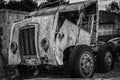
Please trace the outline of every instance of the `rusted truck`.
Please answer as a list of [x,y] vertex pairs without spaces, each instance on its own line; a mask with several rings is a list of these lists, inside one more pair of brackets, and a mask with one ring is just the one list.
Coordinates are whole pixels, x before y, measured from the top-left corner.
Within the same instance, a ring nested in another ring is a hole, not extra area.
[[63,5],[56,7],[50,8],[40,9],[31,13],[30,14],[29,18],[13,23],[12,25],[9,48],[9,65],[12,65],[17,66],[18,70],[21,75],[24,73],[27,74],[28,71],[35,72],[29,67],[34,66],[37,68],[48,66],[63,67],[67,67],[71,77],[79,78],[89,78],[93,76],[95,71],[96,66],[97,66],[97,70],[101,72],[106,72],[111,70],[113,66],[114,62],[114,57],[112,51],[109,46],[104,42],[102,42],[98,40],[99,31],[99,18],[98,1],[96,0],[88,0],[90,1],[85,1],[69,4]]

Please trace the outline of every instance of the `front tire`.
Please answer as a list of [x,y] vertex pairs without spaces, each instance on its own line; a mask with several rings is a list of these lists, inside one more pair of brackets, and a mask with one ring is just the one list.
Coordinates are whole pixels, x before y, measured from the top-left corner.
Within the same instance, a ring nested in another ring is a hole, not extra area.
[[76,46],[72,51],[69,58],[69,68],[71,77],[78,78],[89,78],[93,76],[94,74],[94,70],[95,66],[94,61],[94,57],[93,52],[91,48],[85,45],[81,45],[83,46]]

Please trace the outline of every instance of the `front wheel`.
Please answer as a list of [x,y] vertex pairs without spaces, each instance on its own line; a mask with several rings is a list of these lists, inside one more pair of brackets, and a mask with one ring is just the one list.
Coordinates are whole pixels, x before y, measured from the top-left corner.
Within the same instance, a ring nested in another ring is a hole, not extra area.
[[93,52],[91,48],[85,45],[81,46],[76,46],[71,53],[69,59],[69,68],[71,77],[78,78],[89,78],[93,76],[94,72],[95,65],[94,62],[94,57]]

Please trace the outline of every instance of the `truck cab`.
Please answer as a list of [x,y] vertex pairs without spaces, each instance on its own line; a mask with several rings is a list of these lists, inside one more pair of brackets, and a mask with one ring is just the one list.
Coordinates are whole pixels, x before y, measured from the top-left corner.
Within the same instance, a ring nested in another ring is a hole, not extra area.
[[67,65],[70,71],[70,75],[73,77],[84,77],[82,78],[92,77],[94,73],[95,64],[95,60],[94,55],[92,48],[96,47],[97,36],[98,22],[97,2],[96,0],[93,0],[89,1],[85,1],[77,3],[62,5],[57,7],[45,9],[40,10],[33,12],[31,17],[18,22],[13,23],[12,26],[10,39],[9,50],[9,65],[13,65],[18,66],[16,65],[33,66],[37,66],[42,65],[47,66],[45,65],[60,66],[65,66]]

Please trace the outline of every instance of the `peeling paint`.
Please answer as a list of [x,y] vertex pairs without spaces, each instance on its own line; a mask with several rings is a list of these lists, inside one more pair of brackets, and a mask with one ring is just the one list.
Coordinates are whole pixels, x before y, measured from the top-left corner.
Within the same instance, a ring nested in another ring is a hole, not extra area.
[[[25,26],[25,25],[33,23],[32,26],[33,24],[35,28],[35,46],[37,53],[38,54],[33,56],[37,56],[38,59],[33,59],[31,55],[28,54],[26,59],[29,65],[30,64],[34,64],[34,61],[39,60],[41,63],[37,63],[40,65],[42,63],[44,64],[55,65],[63,65],[63,57],[64,57],[63,53],[65,49],[71,46],[79,45],[83,44],[90,45],[91,41],[91,36],[92,31],[87,31],[82,27],[77,24],[81,23],[82,25],[82,19],[84,16],[84,15],[80,17],[80,19],[79,21],[78,19],[80,15],[85,14],[82,12],[77,11],[73,13],[75,14],[70,13],[73,19],[70,19],[69,16],[64,16],[62,17],[59,12],[53,13],[55,14],[50,14],[38,16],[33,17],[29,19],[21,21],[22,22],[15,23],[13,24],[13,28],[11,32],[11,38],[10,45],[11,43],[11,42],[16,41],[19,46],[18,40],[19,42],[19,29],[22,27],[26,28],[24,29],[30,28]],[[21,56],[18,48],[16,55],[13,54],[9,48],[9,58],[10,64],[19,64],[22,59],[21,58],[22,54]],[[60,17],[65,19],[60,20],[63,22],[60,25],[59,23],[60,19],[59,19]],[[89,27],[93,27],[93,25],[86,25]],[[39,25],[34,25],[36,22]],[[74,5],[70,6],[69,7],[69,8],[73,6]],[[72,21],[75,19],[76,19],[75,21]],[[93,24],[92,22],[89,23]],[[18,60],[15,59],[17,58]],[[63,7],[65,7],[64,5]],[[62,15],[64,15],[63,13]],[[75,16],[75,18],[73,17]],[[92,30],[91,28],[90,30]],[[76,42],[77,40],[77,44]],[[14,61],[15,60],[17,61]]]

